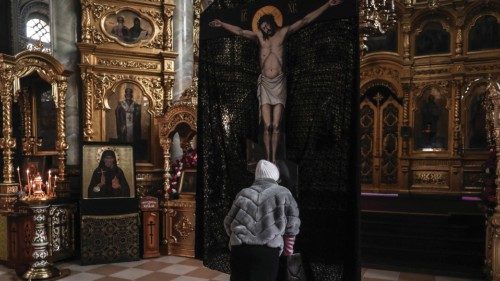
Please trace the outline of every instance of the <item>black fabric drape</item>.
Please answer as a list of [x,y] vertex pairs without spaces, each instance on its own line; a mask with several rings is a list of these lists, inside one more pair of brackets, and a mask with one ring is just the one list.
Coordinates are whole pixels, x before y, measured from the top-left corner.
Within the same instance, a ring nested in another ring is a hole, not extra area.
[[[287,159],[299,164],[299,177],[298,200],[302,221],[301,232],[297,238],[296,251],[302,253],[314,280],[356,280],[355,260],[357,256],[356,241],[357,205],[356,162],[356,130],[357,118],[354,109],[357,105],[357,22],[353,19],[334,19],[314,23],[289,37],[286,46],[286,71],[288,83],[288,95],[286,107],[286,151]],[[260,71],[258,63],[258,47],[255,42],[234,36],[202,40],[200,45],[198,130],[199,136],[199,185],[197,203],[197,255],[204,260],[205,266],[229,273],[229,261],[228,238],[223,227],[223,220],[236,194],[253,182],[253,174],[246,171],[245,138],[256,140],[258,131],[258,101],[256,95],[256,81]],[[211,13],[217,13],[217,8],[224,9],[226,2],[220,1]]]

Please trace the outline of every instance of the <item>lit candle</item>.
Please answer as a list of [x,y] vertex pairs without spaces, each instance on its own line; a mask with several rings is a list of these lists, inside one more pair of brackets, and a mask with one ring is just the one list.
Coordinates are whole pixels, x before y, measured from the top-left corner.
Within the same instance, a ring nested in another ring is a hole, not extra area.
[[56,174],[54,182],[54,189],[55,191],[55,187],[57,186],[57,180],[58,178]]
[[391,10],[394,11],[394,0],[391,0]]
[[29,197],[31,194],[31,184],[29,176],[29,169],[26,170],[27,179],[27,183],[28,191],[27,189],[28,195]]
[[47,193],[48,197],[50,195],[49,192],[49,191],[51,187],[51,171],[49,168],[48,175],[47,189]]
[[17,169],[18,176],[19,186],[19,191],[22,191],[22,185],[21,181],[20,170],[18,166]]

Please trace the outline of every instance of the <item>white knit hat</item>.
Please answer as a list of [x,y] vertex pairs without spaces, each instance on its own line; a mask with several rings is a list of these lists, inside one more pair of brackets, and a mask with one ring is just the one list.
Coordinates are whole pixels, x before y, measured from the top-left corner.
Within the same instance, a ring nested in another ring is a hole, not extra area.
[[255,179],[265,178],[269,178],[274,180],[276,181],[278,180],[280,176],[278,168],[272,163],[268,161],[264,160],[260,160],[257,164],[255,172]]

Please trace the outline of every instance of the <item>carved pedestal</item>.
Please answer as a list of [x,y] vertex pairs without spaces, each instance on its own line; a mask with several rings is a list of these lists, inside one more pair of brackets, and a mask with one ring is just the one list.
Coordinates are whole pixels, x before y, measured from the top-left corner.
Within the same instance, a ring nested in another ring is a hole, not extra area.
[[4,210],[6,211],[10,210],[11,207],[16,198],[16,193],[18,189],[18,184],[16,183],[0,183],[0,210]]
[[8,266],[15,269],[17,273],[24,273],[32,262],[32,257],[33,249],[32,244],[34,228],[33,216],[26,208],[9,214],[8,219],[8,234],[7,238],[8,242]]
[[6,262],[8,259],[8,213],[6,212],[0,212],[0,262]]
[[47,236],[46,225],[48,210],[50,206],[49,202],[42,200],[37,200],[28,204],[33,213],[34,229],[34,234],[32,242],[33,250],[33,262],[29,270],[24,273],[22,277],[29,280],[36,279],[47,279],[60,276],[61,274],[58,268],[54,266],[48,261],[49,253],[49,242]]
[[140,203],[140,207],[142,215],[143,241],[143,258],[149,258],[156,257],[160,256],[160,244],[159,225],[160,221],[159,216],[159,212],[158,199],[154,197],[142,197]]
[[181,199],[168,201],[162,206],[163,234],[162,252],[171,255],[190,257],[194,257],[195,253],[195,221],[196,203],[194,199]]
[[66,204],[54,204],[50,206],[48,213],[48,228],[49,250],[49,254],[51,258],[51,261],[57,261],[72,257],[75,253],[75,215],[77,207],[75,203],[68,203]]
[[[0,217],[0,260],[5,261],[8,266],[15,269],[17,273],[26,271],[33,260],[32,256],[33,252],[32,242],[35,229],[32,213],[26,204],[16,204],[14,212],[10,212]],[[46,231],[48,242],[48,253],[51,261],[57,261],[72,257],[75,252],[75,240],[74,225],[75,221],[76,203],[61,203],[50,205],[47,210]],[[4,251],[6,256],[4,257]]]

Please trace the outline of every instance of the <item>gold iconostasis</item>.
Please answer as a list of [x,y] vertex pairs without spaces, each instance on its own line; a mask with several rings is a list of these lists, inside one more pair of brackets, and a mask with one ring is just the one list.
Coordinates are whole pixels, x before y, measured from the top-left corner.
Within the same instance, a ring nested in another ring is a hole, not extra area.
[[490,105],[486,96],[486,85],[500,80],[499,1],[488,1],[488,5],[480,1],[441,1],[437,7],[430,7],[428,1],[396,1],[396,8],[399,19],[395,28],[383,35],[369,37],[361,59],[360,72],[360,84],[361,175],[362,191],[384,193],[454,195],[480,194],[482,187],[483,166],[491,143],[488,127],[492,125],[488,109]]

